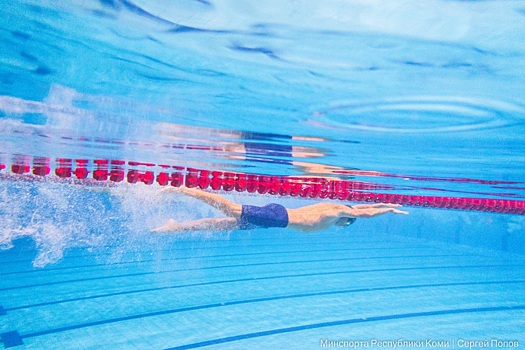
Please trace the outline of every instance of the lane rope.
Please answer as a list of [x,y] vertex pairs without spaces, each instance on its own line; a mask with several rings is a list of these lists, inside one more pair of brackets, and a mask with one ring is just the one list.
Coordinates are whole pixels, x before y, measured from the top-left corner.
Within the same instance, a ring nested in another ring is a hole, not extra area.
[[317,177],[279,176],[208,170],[188,167],[132,161],[101,159],[80,159],[58,158],[51,164],[50,158],[15,155],[12,164],[0,163],[0,178],[21,179],[36,181],[43,179],[94,185],[108,185],[124,182],[133,184],[140,183],[147,185],[157,184],[163,186],[198,188],[205,190],[246,192],[256,194],[262,194],[342,201],[388,203],[424,207],[458,210],[479,211],[525,215],[525,201],[504,199],[413,195],[369,192],[393,190],[390,186],[365,182]]

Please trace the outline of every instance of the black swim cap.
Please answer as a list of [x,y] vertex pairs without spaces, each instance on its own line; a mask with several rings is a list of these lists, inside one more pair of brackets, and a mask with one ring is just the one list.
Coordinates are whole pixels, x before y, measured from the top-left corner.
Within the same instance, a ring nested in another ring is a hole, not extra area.
[[352,224],[356,221],[356,218],[347,218],[346,226],[348,226]]
[[[352,224],[356,221],[356,218],[347,218],[347,221],[345,225],[348,226]],[[346,205],[347,207],[352,208],[354,208],[350,205]]]

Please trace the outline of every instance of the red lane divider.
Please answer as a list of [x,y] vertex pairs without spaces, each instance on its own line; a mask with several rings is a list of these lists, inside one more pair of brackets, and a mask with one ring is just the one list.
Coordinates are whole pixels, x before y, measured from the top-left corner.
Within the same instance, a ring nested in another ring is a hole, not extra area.
[[[77,180],[89,180],[85,183],[122,182],[152,184],[156,182],[162,186],[169,186],[207,189],[218,191],[232,191],[309,198],[315,198],[346,201],[388,203],[448,209],[482,211],[525,215],[525,201],[484,198],[470,198],[410,195],[368,192],[366,191],[388,190],[390,186],[354,181],[329,179],[316,177],[276,176],[216,171],[131,161],[99,159],[94,160],[58,158],[54,162],[54,175],[60,179],[67,179],[75,176]],[[10,168],[12,174],[27,175],[34,174],[38,179],[50,175],[52,162],[47,157],[33,157],[31,168],[31,157],[24,155],[15,155]],[[0,163],[0,171],[8,168],[7,164]],[[88,178],[90,173],[93,180]]]

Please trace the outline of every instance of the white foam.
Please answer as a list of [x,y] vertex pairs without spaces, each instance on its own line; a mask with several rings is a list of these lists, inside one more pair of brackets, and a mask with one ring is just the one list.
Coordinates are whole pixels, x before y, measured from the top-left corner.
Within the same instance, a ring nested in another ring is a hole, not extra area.
[[145,258],[156,250],[165,248],[169,245],[180,240],[197,239],[228,239],[230,235],[218,232],[208,233],[198,232],[176,235],[161,235],[151,234],[150,230],[171,218],[180,221],[194,220],[204,217],[222,216],[216,210],[193,199],[183,196],[159,194],[159,186],[147,186],[143,184],[130,185],[125,183],[111,187],[92,187],[62,183],[44,182],[20,182],[4,180],[0,182],[0,216],[2,217],[0,231],[0,249],[5,250],[13,248],[16,240],[26,237],[34,241],[37,255],[33,258],[33,266],[41,267],[61,261],[68,249],[81,247],[104,256],[103,260],[107,263],[114,263],[131,259],[135,260]]

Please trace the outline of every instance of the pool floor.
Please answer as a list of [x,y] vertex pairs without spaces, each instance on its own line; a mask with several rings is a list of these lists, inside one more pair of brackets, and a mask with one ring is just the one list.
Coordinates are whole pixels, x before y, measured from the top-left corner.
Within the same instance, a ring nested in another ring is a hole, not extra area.
[[385,235],[336,233],[308,235],[269,230],[238,233],[218,239],[188,239],[158,238],[164,243],[124,256],[111,265],[102,251],[96,254],[80,249],[69,251],[61,262],[39,270],[30,266],[35,252],[25,248],[28,242],[19,242],[14,249],[0,253],[1,270],[0,291],[0,330],[3,347],[17,349],[249,349],[314,349],[361,344],[371,348],[389,345],[381,342],[402,340],[426,347],[460,347],[463,341],[515,341],[525,345],[525,257],[467,247]]

